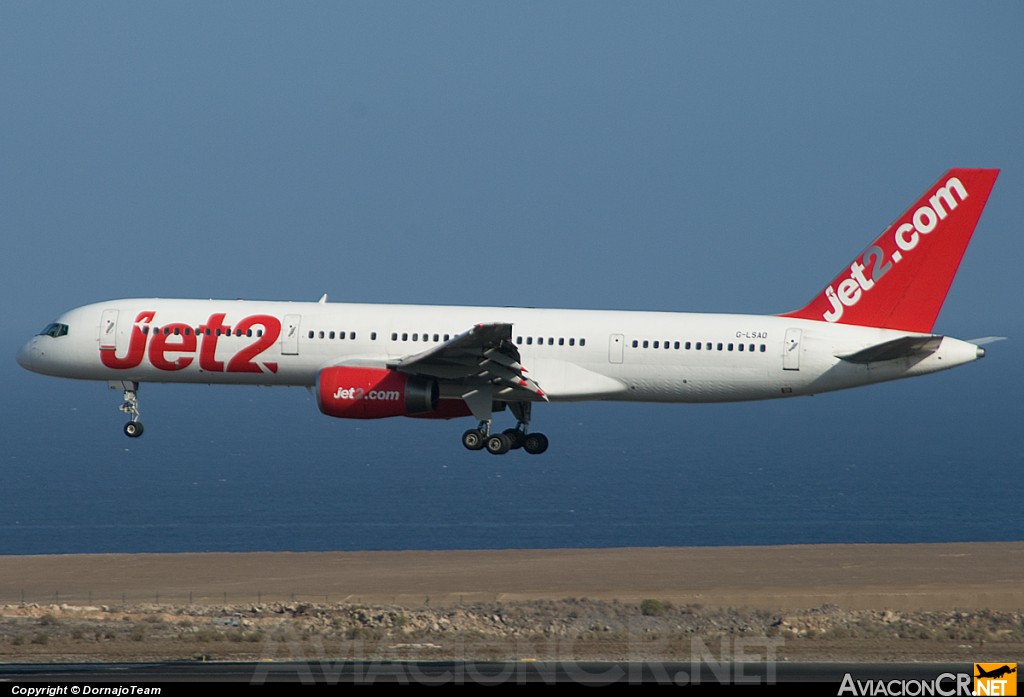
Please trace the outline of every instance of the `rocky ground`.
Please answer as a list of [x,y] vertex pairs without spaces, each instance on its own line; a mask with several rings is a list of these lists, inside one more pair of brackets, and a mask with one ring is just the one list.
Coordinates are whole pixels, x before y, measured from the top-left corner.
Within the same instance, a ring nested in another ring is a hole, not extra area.
[[200,660],[467,660],[471,659],[626,660],[992,661],[1017,661],[1024,653],[1023,542],[911,545],[807,545],[772,547],[366,552],[0,556],[0,664],[27,662]]
[[832,605],[786,614],[760,610],[678,605],[652,598],[638,603],[581,599],[482,603],[440,608],[294,602],[235,605],[142,605],[108,606],[13,604],[0,606],[0,663],[96,661],[219,660],[394,660],[409,659],[668,660],[975,661],[1005,661],[1024,655],[1024,612],[848,610]]

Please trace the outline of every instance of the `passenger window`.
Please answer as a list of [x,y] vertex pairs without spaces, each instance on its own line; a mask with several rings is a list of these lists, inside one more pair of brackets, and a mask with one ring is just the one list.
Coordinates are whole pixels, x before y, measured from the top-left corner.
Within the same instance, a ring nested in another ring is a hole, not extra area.
[[[569,338],[569,346],[574,346],[575,344],[575,339],[573,338]],[[634,339],[633,346],[636,347],[637,343]]]
[[585,346],[586,342],[586,339],[581,337],[579,346]]

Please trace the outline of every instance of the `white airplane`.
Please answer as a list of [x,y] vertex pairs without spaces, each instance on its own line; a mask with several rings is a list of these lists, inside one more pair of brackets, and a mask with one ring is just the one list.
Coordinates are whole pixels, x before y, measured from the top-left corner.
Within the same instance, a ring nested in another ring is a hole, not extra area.
[[[23,347],[16,360],[30,371],[61,377],[103,381],[124,392],[125,435],[141,436],[137,390],[145,382],[306,386],[314,391],[321,412],[334,417],[363,419],[399,416],[446,419],[472,415],[480,424],[462,434],[465,448],[502,454],[519,447],[534,455],[547,450],[548,438],[529,429],[533,403],[597,400],[649,402],[724,402],[808,395],[936,372],[984,357],[979,345],[931,333],[933,326],[998,174],[994,169],[951,169],[802,309],[775,316],[485,307],[351,304],[282,302],[182,299],[123,299],[87,305],[63,314]],[[508,406],[518,424],[502,432],[492,431],[492,414]]]

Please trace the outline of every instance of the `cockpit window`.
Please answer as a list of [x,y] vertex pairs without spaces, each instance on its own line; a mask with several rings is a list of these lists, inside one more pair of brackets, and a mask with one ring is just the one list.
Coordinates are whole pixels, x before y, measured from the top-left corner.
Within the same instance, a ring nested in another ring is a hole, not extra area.
[[44,328],[40,333],[40,335],[47,335],[55,338],[67,335],[68,333],[68,325],[59,323],[51,323]]

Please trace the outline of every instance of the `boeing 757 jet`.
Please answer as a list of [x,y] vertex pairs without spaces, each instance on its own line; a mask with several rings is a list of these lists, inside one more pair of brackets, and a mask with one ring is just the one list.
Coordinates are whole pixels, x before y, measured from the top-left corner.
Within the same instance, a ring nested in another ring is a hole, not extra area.
[[[985,355],[980,345],[933,333],[935,321],[999,172],[995,169],[953,169],[944,175],[802,308],[776,316],[455,306],[386,305],[301,302],[181,299],[122,299],[91,304],[68,311],[25,344],[17,358],[30,371],[59,377],[103,381],[124,393],[125,435],[135,438],[143,434],[137,390],[144,382],[305,386],[315,393],[320,411],[332,417],[362,419],[401,416],[442,419],[472,415],[478,424],[461,435],[465,448],[499,454],[521,448],[534,455],[546,451],[548,437],[531,429],[532,406],[539,403],[600,400],[635,402],[724,402],[810,395],[935,372],[978,360]],[[509,408],[517,424],[501,432],[492,426],[492,414]]]

